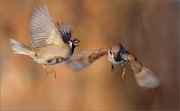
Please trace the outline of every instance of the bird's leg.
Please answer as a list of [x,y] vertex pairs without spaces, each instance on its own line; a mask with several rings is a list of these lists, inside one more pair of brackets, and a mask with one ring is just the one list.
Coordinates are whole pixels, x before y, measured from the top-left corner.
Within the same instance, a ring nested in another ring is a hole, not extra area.
[[43,64],[42,63],[43,68],[47,69],[49,67],[47,65]]
[[50,74],[54,73],[55,79],[56,77],[56,72],[52,69],[47,66],[49,65],[43,65],[43,67],[47,70],[46,74]]
[[47,72],[47,74],[52,73],[54,73],[54,77],[56,78],[56,74],[55,70],[51,69]]
[[115,65],[111,64],[111,72],[114,72],[114,66]]
[[122,78],[124,81],[125,75],[125,70],[126,72],[125,66],[124,62],[123,64],[122,62],[123,69]]

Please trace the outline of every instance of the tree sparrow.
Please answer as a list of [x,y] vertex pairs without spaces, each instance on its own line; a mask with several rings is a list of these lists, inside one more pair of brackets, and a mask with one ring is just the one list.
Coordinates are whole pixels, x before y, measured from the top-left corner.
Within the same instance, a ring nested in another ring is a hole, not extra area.
[[10,39],[10,43],[13,51],[17,54],[22,54],[30,56],[35,61],[40,64],[47,66],[48,65],[52,65],[60,63],[70,58],[70,57],[73,53],[76,46],[78,46],[79,41],[80,42],[77,38],[73,37],[72,36],[72,26],[68,24],[68,25],[63,24],[65,23],[56,23],[56,25],[50,15],[46,6],[41,6],[43,7],[40,7],[34,11],[33,11],[30,22],[30,26],[31,36],[30,36],[32,47],[29,47],[22,44],[13,39]]
[[135,79],[136,79],[138,85],[145,88],[151,88],[158,87],[160,84],[160,79],[150,70],[142,65],[137,59],[134,55],[126,50],[125,49],[121,44],[116,44],[112,46],[108,51],[108,59],[112,64],[112,70],[114,70],[114,69],[113,65],[116,64],[122,64],[123,66],[123,70],[124,68],[123,72],[122,77],[124,80],[125,72],[125,63],[128,63],[131,67],[131,68],[135,75]]

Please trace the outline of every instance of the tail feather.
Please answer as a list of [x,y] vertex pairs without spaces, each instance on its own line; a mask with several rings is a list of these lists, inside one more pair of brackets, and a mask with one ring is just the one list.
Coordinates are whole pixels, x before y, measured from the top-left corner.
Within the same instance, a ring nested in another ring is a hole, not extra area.
[[15,52],[13,53],[19,54],[28,55],[32,57],[33,59],[34,55],[34,54],[35,53],[30,50],[25,46],[13,39],[10,39],[10,42],[9,42],[11,46],[13,51]]

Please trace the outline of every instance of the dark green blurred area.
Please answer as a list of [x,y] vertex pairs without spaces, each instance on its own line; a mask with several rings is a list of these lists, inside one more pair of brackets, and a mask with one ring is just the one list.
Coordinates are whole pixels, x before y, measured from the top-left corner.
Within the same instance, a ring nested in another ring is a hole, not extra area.
[[[0,23],[1,71],[1,110],[141,110],[179,110],[179,76],[178,72],[179,68],[179,54],[178,50],[179,40],[179,8],[180,2],[176,1],[164,0],[151,1],[131,0],[126,1],[124,0],[41,0],[0,0]],[[46,75],[45,69],[40,65],[36,63],[29,57],[22,55],[15,55],[10,48],[8,42],[9,38],[13,38],[25,44],[30,45],[29,36],[29,23],[32,10],[36,7],[45,3],[48,7],[51,14],[55,20],[73,24],[75,28],[74,33],[81,41],[80,45],[75,52],[88,51],[100,48],[105,48],[109,47],[113,44],[119,42],[123,44],[125,48],[134,53],[137,57],[144,65],[152,70],[161,78],[162,83],[160,87],[155,89],[143,89],[137,86],[133,73],[127,65],[126,77],[124,81],[121,79],[122,67],[120,66],[116,66],[116,70],[113,74],[110,69],[110,64],[105,57],[97,61],[91,66],[79,72],[74,72],[67,67],[64,63],[56,65],[52,67],[57,73],[57,77],[55,80],[54,75]]]

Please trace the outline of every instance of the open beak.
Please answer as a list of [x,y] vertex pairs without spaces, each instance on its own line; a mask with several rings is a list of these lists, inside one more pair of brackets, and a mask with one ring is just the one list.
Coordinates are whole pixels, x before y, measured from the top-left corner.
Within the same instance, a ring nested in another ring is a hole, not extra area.
[[80,45],[79,44],[80,40],[74,37],[72,37],[71,40],[76,47]]
[[79,43],[80,41],[80,40],[76,38],[75,41],[75,43]]
[[80,40],[76,38],[75,37],[74,43],[76,47],[79,46]]

